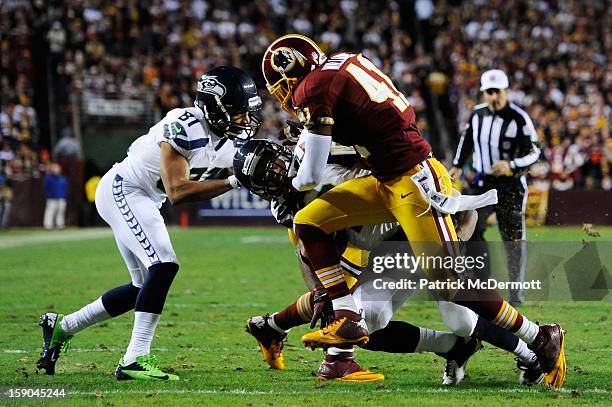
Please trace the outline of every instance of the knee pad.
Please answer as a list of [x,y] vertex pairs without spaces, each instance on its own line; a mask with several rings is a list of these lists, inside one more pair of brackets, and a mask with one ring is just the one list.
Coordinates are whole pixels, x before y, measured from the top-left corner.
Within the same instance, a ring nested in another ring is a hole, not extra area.
[[469,337],[473,332],[476,326],[478,319],[478,315],[467,308],[450,302],[442,301],[438,301],[438,307],[442,317],[443,321],[448,328],[459,337]]
[[171,274],[175,274],[177,273],[179,269],[179,265],[177,263],[171,262],[165,262],[163,263],[159,263],[151,265],[148,269],[149,272],[165,272]]
[[135,310],[153,313],[160,314],[164,306],[167,294],[174,278],[179,270],[179,264],[169,262],[155,264],[149,267],[147,276],[138,296],[135,305]]
[[363,301],[362,303],[364,314],[364,319],[370,333],[375,332],[386,327],[393,316],[393,310],[390,302],[386,301],[379,301],[375,300],[373,301]]

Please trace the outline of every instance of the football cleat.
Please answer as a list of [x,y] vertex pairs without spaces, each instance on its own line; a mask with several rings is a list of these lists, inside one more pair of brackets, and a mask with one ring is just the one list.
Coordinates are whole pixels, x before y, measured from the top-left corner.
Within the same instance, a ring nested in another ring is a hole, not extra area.
[[354,345],[363,346],[369,341],[369,334],[365,322],[362,318],[357,322],[351,320],[346,317],[342,317],[333,321],[328,325],[317,331],[308,333],[302,336],[301,340],[304,346],[314,349],[318,347],[324,347],[332,345]]
[[179,376],[163,372],[158,366],[156,357],[150,354],[149,355],[137,356],[136,361],[128,365],[124,365],[123,357],[120,361],[115,371],[115,376],[117,380],[159,380],[170,381],[179,380]]
[[354,359],[354,354],[351,352],[341,352],[341,355],[327,355],[321,364],[317,374],[318,380],[331,380],[347,382],[371,382],[384,380],[384,375],[380,373],[376,373],[362,368]]
[[544,378],[544,374],[541,369],[539,362],[535,359],[532,363],[528,364],[517,359],[517,367],[519,370],[519,383],[528,386],[540,384]]
[[37,362],[37,369],[44,369],[46,374],[51,375],[55,375],[55,365],[62,351],[66,352],[72,335],[67,334],[62,328],[60,322],[64,315],[51,312],[41,315],[39,324],[42,328],[43,340],[43,347],[40,358]]
[[564,340],[565,332],[558,324],[542,325],[535,341],[529,347],[537,356],[542,371],[548,385],[557,389],[561,388],[565,380],[567,373],[567,367],[564,349]]
[[472,338],[467,341],[463,338],[458,337],[456,343],[450,351],[446,353],[438,353],[438,355],[444,357],[446,360],[445,370],[443,376],[443,385],[457,385],[464,379],[467,363],[470,357],[482,348],[481,341],[475,338]]
[[287,334],[282,334],[268,324],[268,319],[273,317],[266,315],[264,316],[255,316],[247,320],[246,331],[252,335],[257,340],[265,362],[271,367],[269,368],[281,370],[285,368],[284,358],[282,353],[285,337],[286,339]]

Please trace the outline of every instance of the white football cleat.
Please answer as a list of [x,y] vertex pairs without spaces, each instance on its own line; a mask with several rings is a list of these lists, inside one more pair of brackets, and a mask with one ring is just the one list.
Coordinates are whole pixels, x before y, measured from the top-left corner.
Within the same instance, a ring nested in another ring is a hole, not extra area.
[[482,348],[481,341],[475,338],[472,338],[466,341],[464,338],[458,338],[456,344],[447,354],[438,354],[446,358],[446,364],[443,377],[443,385],[457,385],[464,379],[466,366],[469,358]]
[[464,379],[465,375],[465,368],[466,364],[459,366],[455,360],[447,360],[447,361],[443,377],[443,385],[456,385],[460,383]]

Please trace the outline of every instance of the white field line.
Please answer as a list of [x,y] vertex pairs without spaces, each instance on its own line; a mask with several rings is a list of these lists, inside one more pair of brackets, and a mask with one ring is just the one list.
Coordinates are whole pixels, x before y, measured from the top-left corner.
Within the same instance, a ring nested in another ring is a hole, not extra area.
[[96,228],[92,229],[84,229],[53,231],[47,231],[35,232],[31,234],[18,236],[11,236],[10,232],[5,235],[0,235],[0,249],[5,249],[35,245],[61,242],[85,240],[97,239],[112,236],[112,232],[110,228]]
[[[0,235],[0,250],[5,249],[60,242],[97,239],[112,236],[112,232],[110,228],[93,228],[89,229],[71,229],[59,231],[49,231],[43,230],[24,235],[12,236],[10,232]],[[242,237],[238,240],[242,244],[289,244],[288,238],[284,236],[275,236],[251,235]]]
[[[202,303],[204,304],[196,303],[173,303],[169,302],[165,304],[164,309],[171,308],[196,308],[200,309],[213,308],[223,308],[228,309],[228,303]],[[235,304],[231,304],[231,308],[248,308],[253,309],[269,307],[269,305],[264,303],[239,303]],[[20,309],[28,309],[32,308],[32,304],[24,304],[19,304],[11,305],[11,310]],[[1,326],[4,322],[0,322]]]
[[[196,352],[200,353],[211,352],[217,352],[222,351],[227,352],[232,351],[253,352],[259,349],[256,345],[252,347],[242,347],[222,348],[208,348],[188,347],[171,350],[167,348],[152,348],[152,352],[156,353],[173,352],[177,353],[190,352]],[[77,348],[70,347],[67,353],[87,353],[110,352],[124,352],[125,348],[108,347],[100,348],[83,348],[75,347]],[[40,349],[38,348],[33,350],[17,349],[3,349],[3,352],[9,354],[28,354],[33,353],[40,354]]]
[[[222,348],[208,348],[208,349],[196,347],[188,347],[184,348],[178,348],[173,350],[174,352],[179,353],[187,351],[192,352],[210,352],[212,351],[217,352],[221,350],[226,351],[250,351],[257,350],[257,347],[242,347]],[[122,352],[126,349],[113,347],[103,348],[74,348],[70,347],[69,352],[83,353],[104,352]],[[41,349],[34,349],[36,350],[13,349],[3,349],[3,352],[9,354],[16,354],[39,353]],[[170,352],[170,350],[166,348],[153,348],[152,351],[161,353],[166,352]],[[599,349],[595,352],[610,352],[610,349]]]
[[[122,352],[126,350],[112,347],[104,348],[74,348],[70,347],[68,352],[83,353],[106,352]],[[4,353],[15,354],[40,353],[40,349],[33,350],[15,349],[3,349]],[[152,352],[166,352],[169,350],[166,348],[152,348]]]
[[[222,394],[239,395],[270,395],[274,396],[299,395],[342,394],[353,394],[354,392],[349,389],[308,389],[297,391],[262,391],[242,389],[217,390],[199,389],[168,389],[152,391],[138,390],[126,390],[119,389],[115,390],[85,391],[67,391],[67,395],[97,396],[106,395],[199,395]],[[583,394],[602,394],[606,395],[612,393],[609,390],[597,388],[572,390],[573,389],[563,389],[544,393],[544,388],[540,389],[525,389],[521,388],[511,389],[457,389],[437,388],[407,388],[385,389],[378,389],[372,392],[373,395],[384,393],[427,394],[514,394],[542,394],[553,396],[558,393],[567,394],[577,391]]]
[[287,236],[272,236],[254,235],[249,236],[245,236],[240,238],[240,243],[245,244],[285,244],[289,245],[290,242]]
[[[257,350],[257,347],[234,347],[228,348],[229,347],[220,348],[216,347],[204,348],[195,347],[177,348],[171,351],[173,351],[178,353],[186,351],[195,352],[206,352],[213,351],[217,352],[221,350],[226,351],[248,351]],[[126,349],[110,347],[106,348],[90,348],[70,347],[69,352],[83,353],[98,352],[114,352],[123,351]],[[33,350],[17,349],[3,349],[3,353],[12,354],[39,353],[41,349],[37,348]],[[589,352],[602,352],[607,353],[612,352],[612,349],[608,348],[597,348],[593,349],[590,349]],[[168,348],[161,347],[159,348],[152,348],[152,351],[157,352],[171,352]],[[196,321],[186,321],[188,322],[201,323]]]
[[[177,303],[167,302],[164,307],[173,308],[227,308],[229,304],[225,303],[206,303],[202,304],[196,303]],[[240,303],[236,304],[232,304],[231,307],[234,308],[257,308],[266,307],[268,304],[258,303]]]

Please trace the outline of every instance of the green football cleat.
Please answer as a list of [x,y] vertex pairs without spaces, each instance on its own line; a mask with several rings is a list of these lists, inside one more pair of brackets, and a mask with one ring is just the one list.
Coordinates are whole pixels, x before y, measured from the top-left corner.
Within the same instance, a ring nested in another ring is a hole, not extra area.
[[55,366],[61,352],[67,350],[72,335],[67,334],[62,328],[60,322],[64,315],[50,312],[41,315],[39,325],[41,326],[43,335],[43,347],[41,357],[37,362],[37,368],[45,370],[46,374],[51,375],[55,375]]
[[169,374],[162,371],[158,366],[156,356],[149,354],[151,355],[138,356],[135,362],[128,365],[124,365],[123,357],[120,361],[115,372],[115,376],[117,380],[179,380],[178,375]]

